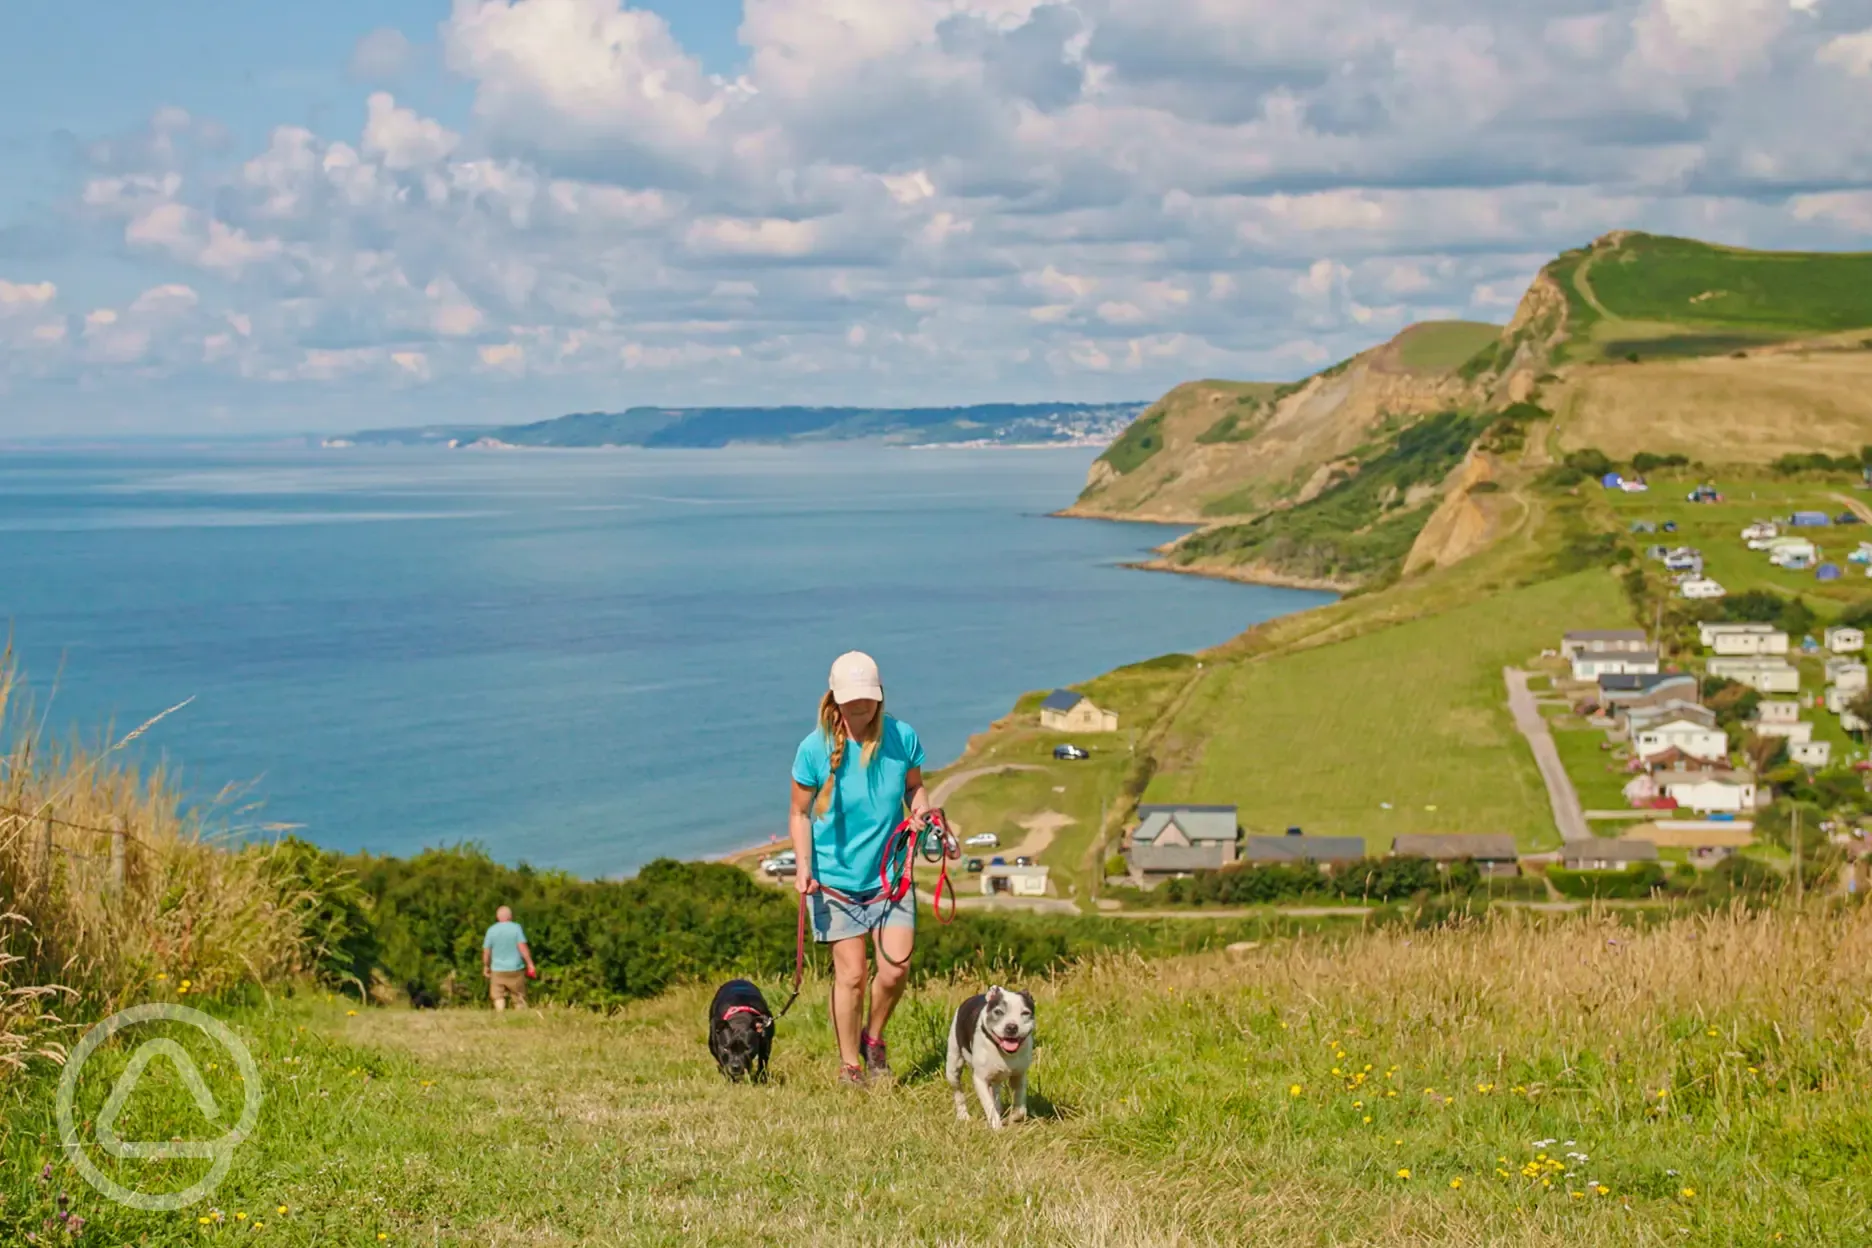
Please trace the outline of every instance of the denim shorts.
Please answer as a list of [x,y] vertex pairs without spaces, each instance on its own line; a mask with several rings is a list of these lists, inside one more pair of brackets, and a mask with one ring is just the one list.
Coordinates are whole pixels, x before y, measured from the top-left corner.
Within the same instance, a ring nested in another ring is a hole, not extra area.
[[818,943],[831,943],[861,936],[884,927],[898,927],[914,929],[916,920],[916,892],[913,887],[899,900],[893,903],[882,897],[863,902],[849,902],[818,892],[809,895],[811,926]]

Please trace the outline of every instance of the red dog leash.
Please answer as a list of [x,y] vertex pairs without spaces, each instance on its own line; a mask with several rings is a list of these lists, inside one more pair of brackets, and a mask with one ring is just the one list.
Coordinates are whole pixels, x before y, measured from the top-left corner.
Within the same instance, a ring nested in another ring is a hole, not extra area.
[[[918,839],[922,839],[921,856],[938,865],[938,876],[932,899],[932,908],[939,925],[953,923],[958,902],[948,869],[949,862],[960,858],[960,846],[941,809],[932,809],[925,815],[926,825],[920,830],[911,819],[902,821],[887,838],[880,866],[880,895],[861,901],[821,882],[820,891],[848,905],[864,905],[881,899],[896,904],[913,891]],[[807,893],[798,893],[795,969],[790,998],[775,1017],[783,1017],[800,995],[805,965]],[[907,966],[908,959],[900,963],[884,952],[881,940],[874,940],[879,957],[896,966]],[[941,903],[946,893],[949,903],[946,916]]]

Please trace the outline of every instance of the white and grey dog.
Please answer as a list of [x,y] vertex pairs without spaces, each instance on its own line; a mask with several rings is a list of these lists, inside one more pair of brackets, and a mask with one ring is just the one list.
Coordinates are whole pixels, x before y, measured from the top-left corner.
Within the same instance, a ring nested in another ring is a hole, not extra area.
[[955,1015],[949,1037],[945,1075],[954,1095],[957,1118],[965,1122],[969,1117],[960,1079],[963,1066],[969,1066],[977,1096],[991,1128],[1000,1129],[1005,1120],[999,1103],[1002,1084],[1008,1087],[1011,1104],[1005,1122],[1020,1122],[1026,1118],[1027,1075],[1033,1059],[1034,1008],[1032,995],[994,987],[963,1002]]

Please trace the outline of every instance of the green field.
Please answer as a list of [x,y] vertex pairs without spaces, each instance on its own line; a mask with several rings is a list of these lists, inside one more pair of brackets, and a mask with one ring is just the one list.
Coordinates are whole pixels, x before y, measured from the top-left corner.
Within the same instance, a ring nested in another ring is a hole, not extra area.
[[1747,251],[1676,238],[1632,234],[1614,252],[1595,254],[1586,278],[1597,301],[1614,317],[1627,320],[1669,322],[1694,329],[1730,328],[1778,334],[1823,333],[1872,326],[1872,253],[1812,253]]
[[[1822,510],[1835,517],[1849,510],[1841,496],[1872,501],[1844,478],[1834,482],[1766,477],[1742,478],[1717,477],[1710,481],[1725,498],[1721,504],[1692,504],[1685,498],[1698,480],[1675,475],[1650,477],[1652,489],[1640,495],[1589,487],[1617,516],[1627,542],[1640,549],[1653,545],[1698,547],[1705,557],[1705,572],[1732,594],[1760,588],[1801,595],[1823,616],[1835,613],[1842,604],[1872,596],[1872,585],[1861,567],[1845,560],[1861,541],[1872,542],[1872,525],[1831,526],[1798,531],[1815,542],[1823,559],[1839,563],[1845,575],[1836,582],[1816,581],[1814,570],[1790,571],[1769,564],[1766,552],[1749,550],[1739,534],[1743,528],[1756,521],[1783,518],[1797,510]],[[1630,524],[1641,519],[1661,526],[1656,534],[1630,533]],[[1678,524],[1674,533],[1660,531],[1665,520]]]
[[[1864,908],[1826,913],[1719,914],[1628,928],[1606,918],[1493,919],[1452,928],[1266,942],[1238,958],[1103,959],[1032,984],[1040,1027],[1028,1122],[993,1134],[980,1118],[958,1123],[937,1067],[950,1010],[978,984],[929,983],[908,998],[890,1032],[896,1085],[839,1089],[820,980],[780,1025],[770,1086],[728,1086],[703,1047],[708,983],[608,1014],[553,1008],[499,1017],[484,1009],[364,1009],[304,998],[224,1014],[257,1059],[265,1099],[257,1128],[210,1199],[178,1212],[140,1212],[96,1197],[59,1153],[50,1066],[0,1085],[0,1165],[7,1175],[0,1242],[136,1244],[152,1248],[252,1243],[308,1248],[519,1248],[523,1245],[1029,1244],[1164,1248],[1267,1242],[1300,1246],[1794,1244],[1856,1248],[1872,1240],[1872,1179],[1862,1161],[1872,1117],[1858,1091],[1871,1080],[1860,969],[1872,922]],[[151,1065],[118,1126],[127,1140],[212,1137],[167,1060]],[[105,1162],[110,1174],[148,1191],[174,1191],[203,1173],[205,1161]],[[78,1121],[89,1124],[129,1054],[108,1045],[78,1081]],[[176,1032],[222,1106],[240,1101],[242,1087],[196,1032]],[[78,1239],[45,1234],[61,1190],[88,1226]]]
[[1411,371],[1426,374],[1445,374],[1453,371],[1500,338],[1503,326],[1471,321],[1433,321],[1415,324],[1398,336],[1397,343],[1399,363]]
[[1526,849],[1556,844],[1547,798],[1528,748],[1509,717],[1501,670],[1556,645],[1566,628],[1615,627],[1629,622],[1616,580],[1603,572],[1587,572],[1513,591],[1341,643],[1226,668],[1204,682],[1173,726],[1146,800],[1238,804],[1243,824],[1253,832],[1276,832],[1296,823],[1312,834],[1361,835],[1380,853],[1398,833],[1511,832]]
[[1609,739],[1603,731],[1589,728],[1558,731],[1553,733],[1557,750],[1585,810],[1623,810],[1630,807],[1621,790],[1631,777],[1612,756],[1611,751],[1599,748]]

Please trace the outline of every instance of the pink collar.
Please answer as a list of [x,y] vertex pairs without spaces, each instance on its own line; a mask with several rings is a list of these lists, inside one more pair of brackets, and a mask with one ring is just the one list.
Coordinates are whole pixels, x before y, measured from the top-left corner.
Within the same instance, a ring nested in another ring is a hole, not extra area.
[[721,1018],[723,1022],[739,1014],[750,1014],[760,1018],[766,1018],[765,1013],[758,1008],[750,1005],[735,1005],[725,1011]]

